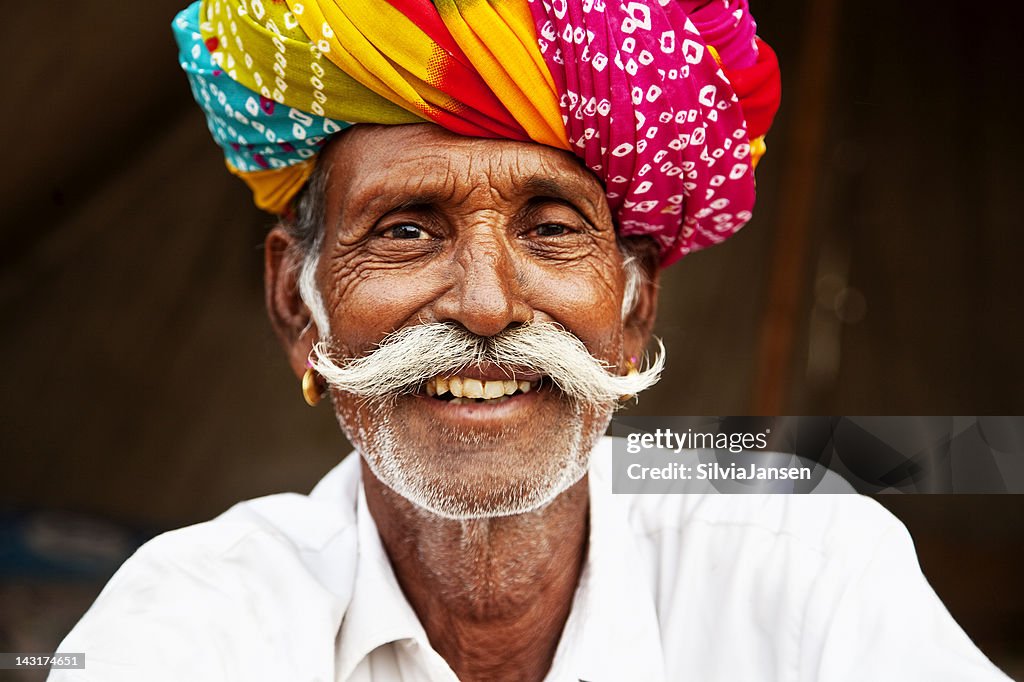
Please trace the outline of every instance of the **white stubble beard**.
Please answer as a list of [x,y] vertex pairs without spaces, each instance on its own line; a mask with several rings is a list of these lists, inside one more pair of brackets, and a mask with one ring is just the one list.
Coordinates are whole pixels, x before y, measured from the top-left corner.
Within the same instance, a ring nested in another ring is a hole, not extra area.
[[[590,428],[585,427],[586,420],[583,407],[573,402],[573,414],[555,442],[535,443],[543,452],[528,459],[538,466],[527,472],[514,465],[501,466],[510,459],[497,459],[489,476],[487,495],[475,490],[457,475],[445,477],[443,468],[428,460],[425,455],[402,446],[403,437],[395,419],[395,402],[386,399],[369,401],[366,406],[376,414],[372,426],[361,424],[352,430],[339,415],[339,423],[353,441],[372,472],[383,484],[419,508],[443,518],[462,521],[524,514],[540,510],[583,478],[588,471],[591,451],[611,421],[612,408],[608,407],[593,418]],[[505,427],[496,435],[483,436],[470,430],[441,427],[437,434],[437,443],[450,443],[454,450],[478,450],[490,446],[507,447],[516,431],[522,437],[524,429]],[[565,453],[553,458],[552,453]]]

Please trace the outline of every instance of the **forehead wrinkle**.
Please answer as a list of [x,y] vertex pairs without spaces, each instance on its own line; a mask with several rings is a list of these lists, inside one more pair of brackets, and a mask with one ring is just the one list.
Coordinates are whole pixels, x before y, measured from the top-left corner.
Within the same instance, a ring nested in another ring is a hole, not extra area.
[[[582,207],[584,215],[599,229],[605,227],[603,217],[610,216],[604,197],[604,189],[590,173],[570,160],[560,157],[550,158],[517,147],[505,148],[485,154],[474,154],[470,158],[469,182],[479,191],[488,191],[495,200],[517,209],[538,197],[550,197],[561,201],[572,207]],[[614,228],[609,219],[607,227]]]
[[466,144],[436,144],[410,149],[406,155],[393,156],[363,177],[363,182],[353,183],[339,196],[341,205],[334,228],[340,231],[348,221],[358,222],[366,216],[419,205],[459,205],[471,199],[476,192],[488,192],[491,205],[520,206],[536,196],[550,196],[584,208],[597,228],[603,227],[606,210],[602,210],[603,190],[582,167],[552,150],[526,149],[519,145],[511,146],[490,140],[474,140]]
[[380,170],[373,179],[348,198],[345,205],[354,207],[356,217],[399,210],[419,205],[430,205],[448,203],[453,201],[458,190],[458,185],[451,167],[450,155],[434,154],[437,160],[444,162],[444,169],[436,168],[425,169],[419,159],[413,164],[416,168],[415,172],[402,168],[403,164]]
[[[546,150],[555,154],[537,155],[526,153],[520,147],[503,150],[499,156],[512,155],[507,167],[509,171],[509,194],[500,193],[506,201],[530,199],[547,196],[561,200],[572,206],[582,203],[592,219],[599,219],[607,212],[603,187],[590,171],[581,166],[573,159],[563,156],[559,150]],[[499,163],[505,160],[499,157]]]

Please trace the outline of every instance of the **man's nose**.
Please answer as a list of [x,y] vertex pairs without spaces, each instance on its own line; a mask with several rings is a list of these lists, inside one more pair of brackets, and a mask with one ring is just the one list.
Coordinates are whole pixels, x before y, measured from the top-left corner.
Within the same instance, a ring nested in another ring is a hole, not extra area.
[[435,315],[440,322],[456,322],[478,336],[494,336],[506,329],[532,320],[533,310],[523,297],[512,247],[502,237],[490,235],[472,238],[458,248],[452,286],[435,302]]

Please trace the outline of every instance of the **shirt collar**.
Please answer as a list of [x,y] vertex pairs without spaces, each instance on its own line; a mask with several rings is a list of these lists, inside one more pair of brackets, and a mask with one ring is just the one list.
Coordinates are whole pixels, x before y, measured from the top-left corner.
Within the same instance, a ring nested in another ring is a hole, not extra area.
[[637,545],[629,522],[626,496],[612,496],[609,472],[612,439],[604,437],[591,454],[589,478],[590,510],[590,530],[588,554],[570,613],[547,680],[580,680],[591,682],[627,679],[640,679],[656,682],[665,680],[664,661],[658,619],[646,559]]
[[359,664],[375,649],[388,643],[409,640],[418,644],[422,651],[435,654],[434,666],[440,664],[449,669],[441,657],[433,651],[424,629],[400,588],[382,543],[374,520],[368,509],[363,485],[360,479],[356,512],[358,547],[355,581],[352,597],[340,629],[337,660],[338,679],[348,679]]

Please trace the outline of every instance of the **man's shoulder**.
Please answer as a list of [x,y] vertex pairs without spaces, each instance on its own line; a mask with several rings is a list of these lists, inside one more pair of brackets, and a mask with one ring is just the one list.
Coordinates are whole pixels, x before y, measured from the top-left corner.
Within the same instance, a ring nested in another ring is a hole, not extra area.
[[332,495],[319,486],[312,495],[277,494],[240,503],[213,520],[161,534],[141,547],[118,571],[62,645],[63,650],[88,651],[94,679],[211,679],[227,664],[246,679],[285,679],[292,669],[282,656],[303,658],[311,663],[330,659],[334,637],[350,597],[356,557],[355,499],[352,481],[335,471],[323,479]]
[[828,554],[854,546],[874,543],[881,535],[907,533],[903,524],[874,499],[852,492],[841,494],[752,493],[734,494],[703,492],[684,494],[633,493],[613,494],[610,465],[611,438],[604,438],[600,447],[609,451],[598,455],[590,473],[596,480],[591,492],[610,498],[610,503],[628,518],[630,527],[636,535],[652,537],[687,533],[691,540],[703,531],[717,531],[713,534],[721,540],[762,537],[784,540],[813,552]]
[[[904,525],[875,500],[856,494],[612,494],[609,459],[599,454],[590,487],[601,506],[619,511],[608,515],[622,520],[629,545],[628,575],[645,576],[662,634],[674,643],[663,651],[670,676],[689,675],[698,679],[756,679],[772,677],[775,669],[779,679],[1006,679],[981,654],[946,611],[920,571],[912,541]],[[722,655],[714,643],[741,643],[743,656]]]
[[337,544],[349,549],[348,539],[354,538],[356,521],[355,512],[358,487],[357,463],[348,459],[326,475],[310,494],[280,493],[240,502],[212,520],[163,533],[146,543],[124,565],[115,578],[123,574],[144,573],[148,570],[164,571],[178,569],[187,572],[203,567],[216,574],[223,572],[240,574],[255,568],[253,576],[269,573],[272,566],[318,577],[322,554],[334,555]]
[[649,534],[680,532],[694,528],[719,529],[724,533],[772,536],[794,542],[812,551],[831,553],[844,546],[877,540],[881,534],[906,532],[902,523],[874,499],[857,494],[730,494],[644,495],[627,495],[623,501],[632,526],[638,533]]

